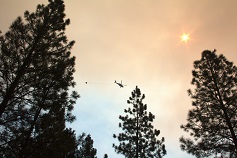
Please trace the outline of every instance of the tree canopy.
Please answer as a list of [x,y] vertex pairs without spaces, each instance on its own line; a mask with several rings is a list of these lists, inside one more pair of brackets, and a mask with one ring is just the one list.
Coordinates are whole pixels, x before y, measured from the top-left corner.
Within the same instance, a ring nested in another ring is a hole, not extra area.
[[190,134],[193,138],[193,139],[182,137],[180,139],[181,145],[181,149],[186,151],[194,155],[199,158],[211,156],[211,155],[228,157],[233,158],[237,157],[237,137],[236,139],[237,131],[237,69],[235,65],[226,59],[224,55],[217,55],[215,51],[204,50],[201,59],[194,62],[194,69],[192,72],[193,78],[191,83],[195,86],[195,90],[188,90],[188,92],[193,101],[192,102],[193,108],[189,112],[187,120],[187,124],[181,126],[182,129]]
[[[63,0],[49,0],[49,5],[38,5],[35,12],[26,11],[23,18],[19,17],[13,22],[9,29],[5,34],[0,36],[0,129],[0,155],[3,157],[40,157],[44,152],[44,157],[64,157],[72,155],[76,147],[76,140],[74,131],[65,127],[65,121],[71,122],[76,119],[71,113],[76,100],[79,96],[76,91],[69,92],[69,88],[74,87],[75,83],[73,79],[75,60],[70,51],[75,42],[67,40],[65,33],[66,26],[70,24],[70,20],[65,18],[65,6]],[[53,151],[49,152],[49,146],[53,149],[57,150],[57,156]]]
[[151,112],[147,113],[147,105],[142,103],[145,98],[145,94],[141,94],[140,88],[136,87],[131,96],[127,102],[128,104],[132,104],[134,106],[123,111],[127,114],[124,116],[119,115],[119,119],[123,122],[118,124],[121,129],[122,127],[123,132],[116,135],[114,133],[114,138],[117,138],[120,143],[119,145],[112,144],[114,148],[117,153],[122,154],[127,158],[148,158],[146,157],[153,158],[159,158],[163,157],[166,153],[164,142],[164,137],[162,137],[160,141],[156,138],[160,135],[160,130],[154,129],[152,123],[155,117]]
[[78,137],[78,149],[76,157],[79,158],[97,158],[96,153],[97,155],[97,149],[94,148],[93,145],[94,142],[93,139],[92,139],[90,134],[86,135],[87,134],[83,133]]

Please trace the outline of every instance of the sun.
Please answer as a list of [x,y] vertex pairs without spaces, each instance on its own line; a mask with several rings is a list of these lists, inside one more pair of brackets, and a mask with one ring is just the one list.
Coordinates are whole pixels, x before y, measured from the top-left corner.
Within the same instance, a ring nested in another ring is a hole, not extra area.
[[189,39],[189,34],[187,34],[183,33],[180,37],[182,42],[187,42],[190,38]]

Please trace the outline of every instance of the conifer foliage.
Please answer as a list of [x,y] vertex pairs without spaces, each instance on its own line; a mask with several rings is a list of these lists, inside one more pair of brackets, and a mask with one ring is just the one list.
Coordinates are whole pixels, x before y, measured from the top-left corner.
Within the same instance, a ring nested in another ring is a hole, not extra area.
[[193,78],[191,83],[195,86],[195,90],[187,90],[193,101],[193,109],[190,110],[187,119],[188,123],[180,127],[190,134],[194,139],[180,137],[181,149],[186,151],[200,158],[211,156],[235,158],[237,157],[237,84],[237,69],[232,62],[228,61],[223,55],[217,55],[215,51],[204,50],[201,59],[194,62],[194,69],[192,72]]
[[142,103],[145,98],[145,94],[141,94],[140,88],[136,87],[131,96],[127,102],[128,104],[132,104],[134,106],[123,111],[127,114],[124,116],[119,116],[119,119],[123,122],[118,124],[121,129],[122,127],[123,132],[116,135],[114,133],[114,138],[117,138],[120,143],[119,145],[112,144],[114,148],[117,153],[122,154],[127,158],[159,158],[163,157],[166,153],[163,136],[160,141],[156,138],[160,135],[160,131],[155,129],[152,123],[155,117],[151,112],[147,113],[147,105]]
[[[71,57],[70,51],[75,41],[68,41],[64,31],[71,21],[65,18],[65,6],[63,0],[49,0],[49,5],[38,5],[35,12],[31,13],[26,11],[23,19],[19,17],[14,21],[10,27],[8,32],[0,36],[0,129],[0,153],[1,157],[16,157],[20,158],[25,157],[71,157],[76,147],[76,143],[74,131],[65,128],[65,121],[72,122],[75,118],[71,113],[76,100],[79,96],[74,90],[71,94],[67,93],[70,87],[74,87],[75,83],[73,77],[75,61],[75,57]],[[49,152],[50,147],[55,150]]]
[[93,147],[93,143],[94,143],[93,139],[92,139],[90,134],[86,135],[85,133],[81,133],[83,134],[78,137],[78,147],[77,156],[75,157],[80,158],[97,158],[96,154],[97,152],[97,150]]

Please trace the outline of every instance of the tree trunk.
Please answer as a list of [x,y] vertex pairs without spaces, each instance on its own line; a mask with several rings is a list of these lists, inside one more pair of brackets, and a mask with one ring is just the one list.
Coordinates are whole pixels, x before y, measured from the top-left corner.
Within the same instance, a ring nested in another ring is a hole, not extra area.
[[38,36],[33,44],[33,46],[25,59],[22,65],[17,73],[15,78],[13,82],[10,86],[6,91],[6,93],[4,97],[3,98],[2,102],[0,104],[0,118],[4,112],[6,107],[7,107],[9,101],[13,99],[14,95],[14,92],[19,83],[20,80],[25,73],[27,67],[30,65],[32,58],[33,53],[35,49],[36,45],[39,40],[40,36],[39,38]]
[[37,121],[40,114],[42,108],[38,108],[35,114],[33,122],[31,124],[30,128],[27,132],[27,133],[24,143],[21,148],[20,152],[19,153],[19,158],[24,158],[25,151],[27,147],[28,142],[30,138],[31,134],[34,129],[36,122]]
[[138,140],[138,136],[139,128],[138,130],[139,126],[138,117],[138,112],[137,110],[137,114],[136,118],[137,116],[136,121],[136,158],[138,158],[138,153],[139,147]]
[[19,154],[19,158],[24,158],[24,154],[28,144],[28,142],[30,138],[31,134],[33,131],[37,121],[39,117],[40,113],[42,109],[42,105],[44,104],[48,94],[50,88],[49,86],[47,90],[46,90],[45,94],[39,104],[35,114],[34,117],[34,118],[30,126],[30,128],[26,134],[26,138],[23,145],[22,146],[22,147]]
[[209,67],[211,71],[212,76],[215,86],[217,92],[219,97],[219,102],[222,110],[224,114],[225,119],[231,134],[231,136],[235,145],[236,151],[237,149],[237,139],[232,125],[229,117],[225,106],[224,105],[222,97],[220,93],[220,88],[219,90],[218,84],[216,80],[216,77],[214,76],[214,72],[211,67],[210,64],[211,63],[208,63],[210,67]]
[[30,53],[29,54],[25,60],[23,64],[20,68],[16,76],[16,77],[13,82],[10,86],[9,89],[6,90],[6,94],[3,99],[3,100],[0,105],[0,117],[1,117],[7,106],[8,102],[12,99],[13,99],[15,88],[17,87],[20,80],[23,75],[24,75],[25,71],[25,70],[30,63],[31,62],[30,57],[31,59],[32,52]]
[[216,84],[218,94],[220,99],[219,103],[220,103],[222,111],[224,112],[225,119],[229,128],[231,135],[231,136],[233,139],[235,145],[236,151],[237,149],[237,139],[232,125],[229,117],[225,106],[224,106],[222,98],[220,94],[219,88],[218,88]]

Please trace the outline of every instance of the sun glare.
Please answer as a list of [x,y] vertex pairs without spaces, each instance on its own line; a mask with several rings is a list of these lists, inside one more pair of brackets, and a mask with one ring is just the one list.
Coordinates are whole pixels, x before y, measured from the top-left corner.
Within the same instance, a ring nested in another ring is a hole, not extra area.
[[185,34],[185,33],[180,36],[181,38],[182,43],[183,42],[187,42],[190,38],[189,39],[189,34]]

